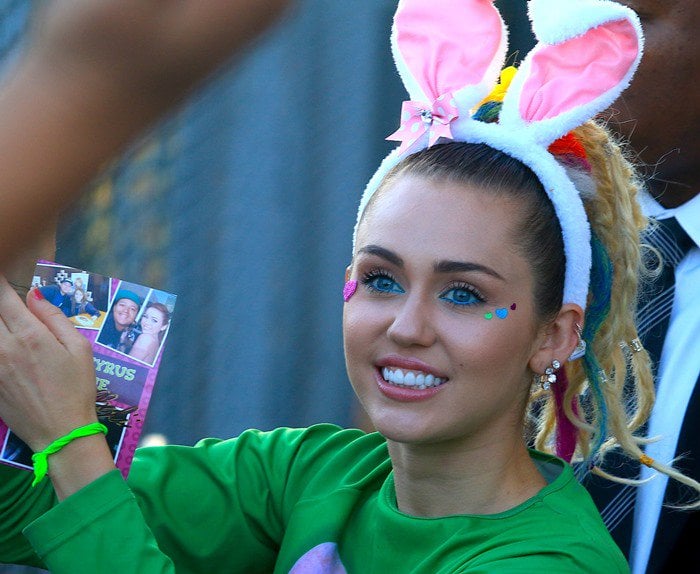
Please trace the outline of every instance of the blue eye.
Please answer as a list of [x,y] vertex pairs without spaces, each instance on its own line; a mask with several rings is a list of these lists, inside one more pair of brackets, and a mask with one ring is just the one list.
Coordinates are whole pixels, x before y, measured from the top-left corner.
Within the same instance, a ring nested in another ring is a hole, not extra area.
[[456,286],[447,290],[440,295],[440,299],[457,306],[467,306],[477,304],[483,302],[483,298],[472,288],[464,286]]
[[405,293],[404,289],[388,274],[384,272],[371,272],[364,275],[363,282],[370,290],[382,293]]

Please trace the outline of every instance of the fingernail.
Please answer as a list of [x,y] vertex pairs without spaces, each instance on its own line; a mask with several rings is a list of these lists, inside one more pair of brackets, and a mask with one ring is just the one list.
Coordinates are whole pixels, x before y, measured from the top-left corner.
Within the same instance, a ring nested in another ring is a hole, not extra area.
[[43,294],[40,289],[36,288],[35,287],[32,291],[33,297],[37,300],[44,300],[45,298],[43,295]]

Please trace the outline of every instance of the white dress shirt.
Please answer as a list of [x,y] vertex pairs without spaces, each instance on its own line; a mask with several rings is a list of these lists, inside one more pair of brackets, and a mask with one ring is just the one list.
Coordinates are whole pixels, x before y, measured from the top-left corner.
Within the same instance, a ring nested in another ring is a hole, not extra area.
[[[682,206],[672,209],[665,209],[646,193],[640,200],[646,214],[661,219],[675,217],[696,244],[678,265],[675,272],[675,294],[668,328],[659,364],[656,402],[649,421],[649,436],[661,436],[660,440],[647,446],[646,453],[658,461],[669,462],[673,459],[686,408],[700,372],[700,247],[700,194]],[[645,574],[657,526],[668,478],[642,465],[642,478],[654,477],[649,482],[639,487],[635,509],[630,560],[632,574]]]

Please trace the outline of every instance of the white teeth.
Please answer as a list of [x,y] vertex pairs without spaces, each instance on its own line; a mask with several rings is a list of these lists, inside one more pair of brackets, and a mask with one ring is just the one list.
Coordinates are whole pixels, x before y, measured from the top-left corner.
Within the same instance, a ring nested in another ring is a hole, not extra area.
[[439,386],[447,380],[430,374],[426,374],[418,371],[404,371],[400,369],[392,369],[385,367],[382,370],[382,376],[386,381],[398,386],[405,387],[422,389]]

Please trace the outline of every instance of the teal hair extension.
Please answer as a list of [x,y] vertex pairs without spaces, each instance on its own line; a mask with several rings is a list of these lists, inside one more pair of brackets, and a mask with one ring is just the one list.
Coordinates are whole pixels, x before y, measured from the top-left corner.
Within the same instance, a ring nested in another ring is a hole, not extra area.
[[607,424],[608,416],[606,404],[602,392],[602,385],[605,384],[604,372],[594,354],[592,343],[603,322],[609,314],[612,290],[613,274],[613,264],[605,248],[596,235],[592,232],[591,240],[592,256],[592,265],[590,279],[590,292],[591,296],[585,316],[585,321],[582,337],[588,344],[583,360],[584,369],[595,401],[599,409],[598,426],[594,447],[591,452],[596,454],[607,437]]
[[502,107],[502,102],[494,101],[488,101],[480,106],[473,116],[473,119],[479,121],[486,123],[492,123],[498,120],[500,111]]

